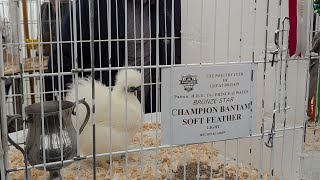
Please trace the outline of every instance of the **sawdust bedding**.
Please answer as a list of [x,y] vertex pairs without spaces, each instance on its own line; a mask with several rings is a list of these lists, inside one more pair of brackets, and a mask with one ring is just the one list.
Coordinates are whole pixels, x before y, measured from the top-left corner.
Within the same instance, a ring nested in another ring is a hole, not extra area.
[[[156,175],[160,179],[170,179],[170,148],[164,148],[156,150],[150,150],[141,152],[128,153],[128,158],[127,172],[126,169],[126,162],[125,158],[118,161],[112,161],[112,171],[113,179],[118,180],[125,179],[126,171],[128,179],[140,179],[142,174],[143,179],[155,179]],[[186,179],[190,180],[197,179],[198,155],[197,145],[188,145],[185,152],[183,147],[176,147],[172,148],[172,176],[174,180],[184,179],[184,169],[186,169]],[[214,180],[223,180],[223,161],[217,157],[219,154],[217,150],[211,148],[211,143],[210,143],[200,145],[200,162],[199,166],[200,178],[205,180],[210,179],[211,173]],[[160,145],[160,125],[150,123],[144,125],[143,138],[143,147],[155,147]],[[251,179],[258,179],[258,173],[257,169],[252,169],[250,173],[249,166],[241,165],[239,163],[238,172],[238,180],[244,180],[249,179],[249,175],[251,175]],[[93,175],[92,160],[85,160],[80,162],[81,172],[80,170],[81,179],[92,179]],[[11,168],[23,167],[23,156],[18,150],[11,150],[9,159]],[[63,175],[66,180],[73,180],[77,179],[77,175],[78,163],[73,163],[67,167],[62,171]],[[106,163],[96,166],[97,179],[110,179],[110,164]],[[237,167],[234,162],[228,162],[225,167],[225,176],[227,180],[232,180],[236,179],[236,171]],[[44,173],[42,170],[32,169],[32,175],[33,179],[44,179]],[[18,171],[10,173],[10,175],[13,180],[18,180],[23,179],[24,171]],[[140,144],[141,138],[141,133],[138,133],[133,141],[137,144]],[[262,179],[268,179],[268,175],[264,174]],[[157,128],[159,133],[157,139],[155,132]]]

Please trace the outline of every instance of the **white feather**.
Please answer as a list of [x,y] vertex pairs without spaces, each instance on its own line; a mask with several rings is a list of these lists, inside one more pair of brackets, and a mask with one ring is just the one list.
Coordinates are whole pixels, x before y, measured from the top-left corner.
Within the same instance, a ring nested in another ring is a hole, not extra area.
[[[135,87],[141,86],[141,76],[139,71],[127,69],[127,82],[126,79],[126,75],[125,70],[120,71],[117,76],[116,83],[111,93],[111,118],[110,120],[109,88],[98,81],[95,81],[95,109],[96,131],[96,154],[104,153],[108,153],[110,149],[110,129],[111,131],[112,152],[121,151],[126,151],[126,142],[128,142],[128,147],[131,143],[132,139],[139,130],[141,119],[141,105],[136,96],[132,93],[125,91],[126,83],[128,88],[132,86]],[[92,155],[93,143],[93,135],[92,130],[93,120],[92,122],[93,115],[90,111],[90,118],[86,126],[80,136],[80,149],[81,155]],[[91,78],[79,79],[78,90],[78,99],[84,98],[89,105],[92,112],[92,85]],[[74,127],[80,128],[84,120],[86,113],[86,108],[80,104],[78,113],[79,117],[77,127],[76,117],[74,116],[72,120]],[[76,98],[76,90],[75,86],[71,86],[71,92],[66,95],[66,100],[74,102]],[[128,130],[126,135],[126,122]],[[126,114],[126,102],[127,104],[127,117]]]

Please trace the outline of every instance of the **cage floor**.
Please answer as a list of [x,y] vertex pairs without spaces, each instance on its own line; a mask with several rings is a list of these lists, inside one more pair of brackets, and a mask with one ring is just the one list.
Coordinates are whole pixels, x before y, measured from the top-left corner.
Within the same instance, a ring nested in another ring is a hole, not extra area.
[[315,127],[311,126],[306,129],[305,142],[305,151],[316,151],[320,152],[320,127]]
[[[184,179],[184,175],[186,175],[186,179],[197,179],[197,171],[199,166],[200,179],[210,179],[210,176],[217,180],[224,179],[224,175],[227,180],[236,179],[236,175],[238,172],[238,179],[243,180],[248,179],[250,174],[252,179],[258,179],[258,171],[254,168],[250,170],[248,166],[239,164],[238,167],[233,160],[227,160],[226,166],[223,165],[223,155],[213,148],[212,147],[210,142],[205,144],[201,144],[198,150],[198,145],[191,145],[179,147],[157,149],[139,152],[129,153],[126,162],[126,158],[116,161],[112,161],[112,172],[113,179],[118,180],[125,179],[127,174],[128,179],[140,179],[142,175],[142,179],[155,179],[156,175],[160,179],[169,179],[171,174],[173,179]],[[143,137],[143,147],[155,147],[160,145],[160,125],[153,123],[144,124]],[[93,171],[92,160],[85,160],[80,162],[80,173],[81,179],[92,179],[93,175]],[[97,164],[96,175],[97,179],[110,179],[110,164],[104,163]],[[19,167],[23,167],[23,156],[18,150],[10,150],[10,165],[12,168]],[[77,171],[78,167],[78,163],[74,163],[63,169],[63,175],[66,180],[78,179],[78,175]],[[31,171],[33,179],[44,179],[44,174],[43,170],[33,169]],[[18,171],[10,173],[10,177],[15,180],[23,179],[24,171]],[[141,133],[139,133],[135,136],[134,143],[139,145],[141,141]],[[268,175],[264,174],[262,179],[268,179]],[[170,173],[170,160],[171,158],[172,173]],[[158,138],[156,138],[156,130],[158,126]]]

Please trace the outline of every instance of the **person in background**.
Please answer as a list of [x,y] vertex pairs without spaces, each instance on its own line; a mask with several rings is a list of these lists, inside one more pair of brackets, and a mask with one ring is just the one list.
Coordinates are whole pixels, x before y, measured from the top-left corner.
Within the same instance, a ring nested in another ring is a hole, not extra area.
[[[317,115],[317,95],[319,90],[318,89],[318,84],[319,80],[318,79],[319,63],[319,59],[317,58],[312,58],[310,61],[309,74],[310,72],[309,84],[308,103],[308,109],[307,114],[309,118],[308,121],[309,122],[308,126],[310,126],[318,120]],[[312,37],[313,35],[312,43],[312,47],[311,52],[317,53],[320,54],[320,32],[317,32],[316,28],[316,24],[317,14],[314,14],[313,28]]]
[[[55,0],[51,0],[48,2],[43,2],[41,6],[41,16],[42,42],[52,42],[56,41],[56,2]],[[71,5],[68,0],[60,0],[60,5],[58,9],[59,9],[61,14],[61,18],[62,20],[69,11],[69,6]],[[50,43],[44,43],[43,46],[43,55],[46,56],[50,56],[51,54],[51,48],[52,44]]]
[[[94,1],[94,40],[102,40],[94,43],[94,63],[96,68],[105,67],[109,67],[109,62],[112,67],[135,66],[145,65],[150,67],[144,69],[145,89],[144,93],[145,101],[145,113],[156,112],[156,69],[155,65],[171,65],[171,60],[175,64],[181,64],[181,9],[180,0],[158,0],[158,6],[155,0],[127,0],[127,11],[125,14],[125,0],[116,0],[112,1],[100,0]],[[58,64],[60,63],[60,70],[64,72],[69,72],[76,67],[73,66],[73,42],[74,40],[73,27],[69,24],[73,25],[73,13],[67,13],[63,21],[61,34],[63,43],[59,43],[59,49],[56,45],[48,61],[49,72],[58,72]],[[78,53],[76,59],[80,68],[84,69],[91,68],[91,58],[90,41],[89,1],[85,0],[75,0],[76,6],[76,14],[77,50]],[[105,84],[113,86],[115,82],[115,76],[118,70],[111,70],[111,81],[109,84],[109,70],[95,73],[95,78]],[[47,92],[58,89],[58,77],[46,77],[45,86]],[[61,90],[65,90],[68,84],[72,82],[72,75],[62,77]],[[128,53],[125,52],[125,17],[127,14],[127,23]],[[108,15],[111,14],[111,26],[110,30],[111,37],[108,37]],[[47,93],[46,100],[52,100],[55,98],[53,93]],[[172,21],[174,17],[174,30],[173,34],[174,40],[171,39]],[[109,38],[115,40],[111,42],[111,48],[110,55],[108,50],[109,42]],[[171,59],[171,46],[174,46],[173,59]],[[143,27],[143,41],[140,40],[142,36],[141,29],[141,24]],[[86,76],[91,74],[82,72],[78,74]],[[56,57],[58,52],[62,52],[60,58]],[[141,57],[142,44],[144,45],[143,50],[144,53]],[[156,39],[149,39],[159,37],[158,46]],[[110,2],[110,8],[108,8],[107,2]],[[141,12],[141,2],[143,7],[143,12]],[[141,23],[141,15],[143,13],[143,18]],[[172,1],[174,1],[174,5],[172,8]],[[165,40],[164,37],[170,37]],[[157,27],[159,32],[157,35]],[[111,9],[110,13],[107,10]]]
[[[308,120],[310,124],[309,125],[316,122],[317,108],[317,99],[318,87],[318,83],[319,59],[317,58],[312,58],[310,61],[309,74],[310,72],[309,85],[309,91],[308,96],[309,94],[308,101],[308,109],[307,114],[309,118]],[[320,54],[320,32],[318,32],[313,36],[312,43],[312,47],[311,52],[314,52]]]

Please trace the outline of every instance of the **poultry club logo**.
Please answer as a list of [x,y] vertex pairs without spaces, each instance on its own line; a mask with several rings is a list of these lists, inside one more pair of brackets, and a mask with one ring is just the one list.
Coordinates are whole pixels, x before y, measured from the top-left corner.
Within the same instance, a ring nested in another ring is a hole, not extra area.
[[191,75],[189,74],[185,76],[181,76],[180,85],[183,85],[184,86],[184,90],[188,92],[189,92],[193,90],[195,84],[198,84],[198,80],[196,75]]

